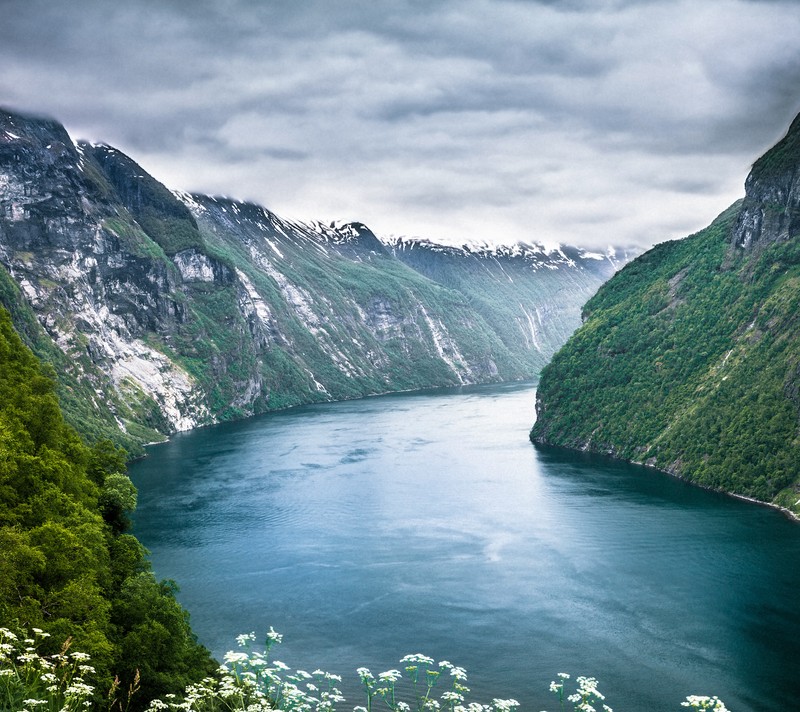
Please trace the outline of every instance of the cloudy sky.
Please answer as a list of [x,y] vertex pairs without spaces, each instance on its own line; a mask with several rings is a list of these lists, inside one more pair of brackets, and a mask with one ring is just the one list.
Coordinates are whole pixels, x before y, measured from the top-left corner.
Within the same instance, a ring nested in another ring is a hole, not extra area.
[[0,0],[0,106],[59,119],[74,137],[106,142],[123,150],[170,187],[255,201],[288,218],[363,221],[380,234],[418,235],[449,242],[539,240],[592,245],[651,244],[695,232],[743,193],[743,182],[753,160],[783,135],[800,108],[800,14],[796,0],[233,0]]

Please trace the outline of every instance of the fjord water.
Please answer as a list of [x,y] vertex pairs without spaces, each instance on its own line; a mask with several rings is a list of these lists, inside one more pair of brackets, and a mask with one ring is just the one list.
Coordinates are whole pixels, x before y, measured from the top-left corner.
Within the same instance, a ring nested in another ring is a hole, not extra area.
[[218,656],[235,647],[235,635],[255,630],[261,637],[270,625],[286,636],[274,655],[294,668],[320,668],[343,675],[348,709],[362,702],[354,669],[364,665],[376,672],[399,667],[402,655],[419,652],[468,668],[473,698],[514,697],[528,710],[558,709],[558,701],[546,688],[559,671],[595,676],[615,711],[677,710],[687,694],[718,694],[734,712],[795,709],[800,690],[800,526],[773,510],[700,489],[648,469],[560,450],[533,448],[526,436],[534,417],[534,386],[518,384],[399,395],[305,407],[179,435],[130,468],[140,495],[134,530],[151,552],[157,576],[176,580],[198,637]]

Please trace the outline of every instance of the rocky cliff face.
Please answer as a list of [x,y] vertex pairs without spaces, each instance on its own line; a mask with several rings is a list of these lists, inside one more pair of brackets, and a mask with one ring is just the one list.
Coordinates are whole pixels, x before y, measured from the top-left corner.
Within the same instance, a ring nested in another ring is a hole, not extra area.
[[[565,255],[539,258],[450,250],[446,261],[431,246],[422,260],[422,250],[384,244],[363,224],[327,225],[286,221],[260,206],[204,196],[171,193],[128,157],[105,144],[74,143],[58,123],[0,111],[0,297],[30,345],[57,369],[66,415],[91,438],[111,435],[133,449],[173,431],[305,402],[356,397],[387,391],[531,377],[577,322],[579,305],[617,266],[610,261]],[[492,283],[502,285],[492,297]]]
[[772,242],[786,241],[800,233],[800,115],[792,123],[786,136],[775,146],[755,163],[745,183],[746,195],[733,230],[732,247],[744,250],[759,249]]

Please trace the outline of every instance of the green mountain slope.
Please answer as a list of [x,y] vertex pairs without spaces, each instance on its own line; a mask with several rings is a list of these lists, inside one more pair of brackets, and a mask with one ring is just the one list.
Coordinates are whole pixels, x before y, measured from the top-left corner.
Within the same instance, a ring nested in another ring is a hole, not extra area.
[[786,138],[756,162],[746,184],[746,198],[728,209],[710,227],[688,238],[659,245],[623,268],[585,305],[583,325],[544,369],[537,397],[537,420],[531,432],[532,441],[604,453],[661,468],[704,486],[776,503],[800,513],[800,224],[800,120],[795,120]]

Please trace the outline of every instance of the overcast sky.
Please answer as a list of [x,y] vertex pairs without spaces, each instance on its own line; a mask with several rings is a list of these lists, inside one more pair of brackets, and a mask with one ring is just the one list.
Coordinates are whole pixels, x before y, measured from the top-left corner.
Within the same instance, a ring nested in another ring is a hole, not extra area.
[[74,137],[110,143],[128,154],[169,187],[255,201],[286,217],[304,220],[360,220],[380,234],[417,235],[449,242],[538,240],[590,245],[649,245],[698,230],[741,195],[750,164],[782,135],[800,108],[800,11],[796,0],[568,0],[564,1],[502,0],[0,0],[0,106],[59,119]]

